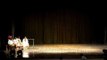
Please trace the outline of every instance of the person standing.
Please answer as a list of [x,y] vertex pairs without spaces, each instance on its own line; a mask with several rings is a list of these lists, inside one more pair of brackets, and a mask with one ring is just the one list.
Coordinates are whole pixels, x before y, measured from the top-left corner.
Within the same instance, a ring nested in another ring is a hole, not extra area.
[[8,43],[9,51],[9,55],[11,58],[15,58],[15,53],[16,45],[12,36],[8,36]]
[[26,36],[25,36],[22,41],[23,47],[25,49],[27,49],[29,46],[29,42]]
[[18,38],[15,38],[16,43],[16,47],[21,47],[22,45],[22,43],[20,37],[16,37]]
[[14,45],[16,45],[12,36],[8,36],[8,44],[10,48],[10,49],[14,47],[16,46]]

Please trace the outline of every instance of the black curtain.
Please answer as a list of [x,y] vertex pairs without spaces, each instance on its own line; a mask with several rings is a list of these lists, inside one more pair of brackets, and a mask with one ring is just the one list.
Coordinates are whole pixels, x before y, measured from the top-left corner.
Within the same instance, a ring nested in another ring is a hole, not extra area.
[[0,30],[0,38],[1,46],[6,44],[7,42],[7,37],[8,35],[12,35],[12,25],[14,25],[15,30],[14,34],[16,35],[14,36],[20,36],[21,38],[21,39],[25,36],[27,36],[30,40],[30,38],[34,38],[35,40],[35,44],[69,44],[78,43],[95,44],[93,43],[99,44],[103,44],[104,42],[104,34],[106,23],[103,18],[104,18],[103,11],[101,10],[100,12],[98,9],[92,8],[80,8],[62,7],[58,8],[60,7],[37,7],[33,8],[11,8],[5,9],[8,11],[4,11],[2,15],[3,17],[1,18],[0,25],[1,29]]
[[102,38],[104,37],[103,30],[104,30],[102,26],[105,26],[103,25],[99,25],[99,23],[101,24],[104,22],[96,20],[99,19],[96,15],[91,14],[92,12],[91,11],[87,13],[88,12],[84,12],[77,9],[73,10],[75,9],[54,8],[56,9],[52,8],[50,9],[36,9],[30,10],[30,13],[29,10],[26,10],[22,12],[16,17],[15,24],[15,34],[18,35],[23,36],[21,37],[26,36],[30,39],[30,38],[34,38],[35,40],[35,44],[65,44],[82,43],[91,44],[94,43],[103,43],[104,39]]

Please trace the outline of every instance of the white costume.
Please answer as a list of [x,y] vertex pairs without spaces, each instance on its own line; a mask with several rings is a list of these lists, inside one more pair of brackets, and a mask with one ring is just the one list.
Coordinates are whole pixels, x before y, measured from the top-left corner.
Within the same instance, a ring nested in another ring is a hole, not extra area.
[[25,37],[22,42],[24,48],[25,47],[29,47],[29,42],[27,38]]
[[14,40],[10,40],[9,38],[8,42],[8,45],[13,46],[14,44]]
[[17,45],[18,41],[17,42],[17,38],[14,39],[14,44]]
[[22,43],[20,38],[16,38],[15,40],[14,38],[14,41],[17,47],[18,46],[22,46]]

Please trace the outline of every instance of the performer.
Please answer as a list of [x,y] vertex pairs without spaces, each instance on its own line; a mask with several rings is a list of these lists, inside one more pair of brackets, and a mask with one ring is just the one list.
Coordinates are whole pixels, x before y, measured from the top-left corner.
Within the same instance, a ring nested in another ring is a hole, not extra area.
[[22,43],[20,37],[18,37],[14,40],[16,41],[16,46],[22,46]]
[[15,41],[16,46],[17,50],[22,50],[23,45],[22,44],[20,37],[16,37],[14,41]]
[[29,47],[29,42],[26,36],[23,38],[22,45],[23,43],[23,48],[26,49]]
[[8,45],[9,51],[9,55],[11,58],[15,58],[15,54],[16,44],[15,45],[14,40],[12,36],[8,36]]
[[17,37],[15,37],[14,40],[14,44],[17,45],[18,43]]
[[16,37],[15,39],[16,45],[16,57],[18,58],[22,57],[23,52],[22,54],[23,47],[20,37]]
[[15,47],[15,45],[14,40],[12,36],[8,36],[8,43],[9,47]]

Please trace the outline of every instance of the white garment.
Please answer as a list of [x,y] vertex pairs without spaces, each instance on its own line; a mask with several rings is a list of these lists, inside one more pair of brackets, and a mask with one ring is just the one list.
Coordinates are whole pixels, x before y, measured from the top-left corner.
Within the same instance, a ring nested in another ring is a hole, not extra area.
[[14,41],[17,47],[18,46],[22,46],[22,43],[20,38],[16,38]]
[[14,44],[17,45],[18,43],[17,37],[15,40],[14,38]]
[[14,44],[14,40],[10,40],[9,38],[8,43],[8,45],[13,45]]
[[24,38],[22,42],[23,46],[24,47],[25,47],[29,46],[29,42],[27,38]]

